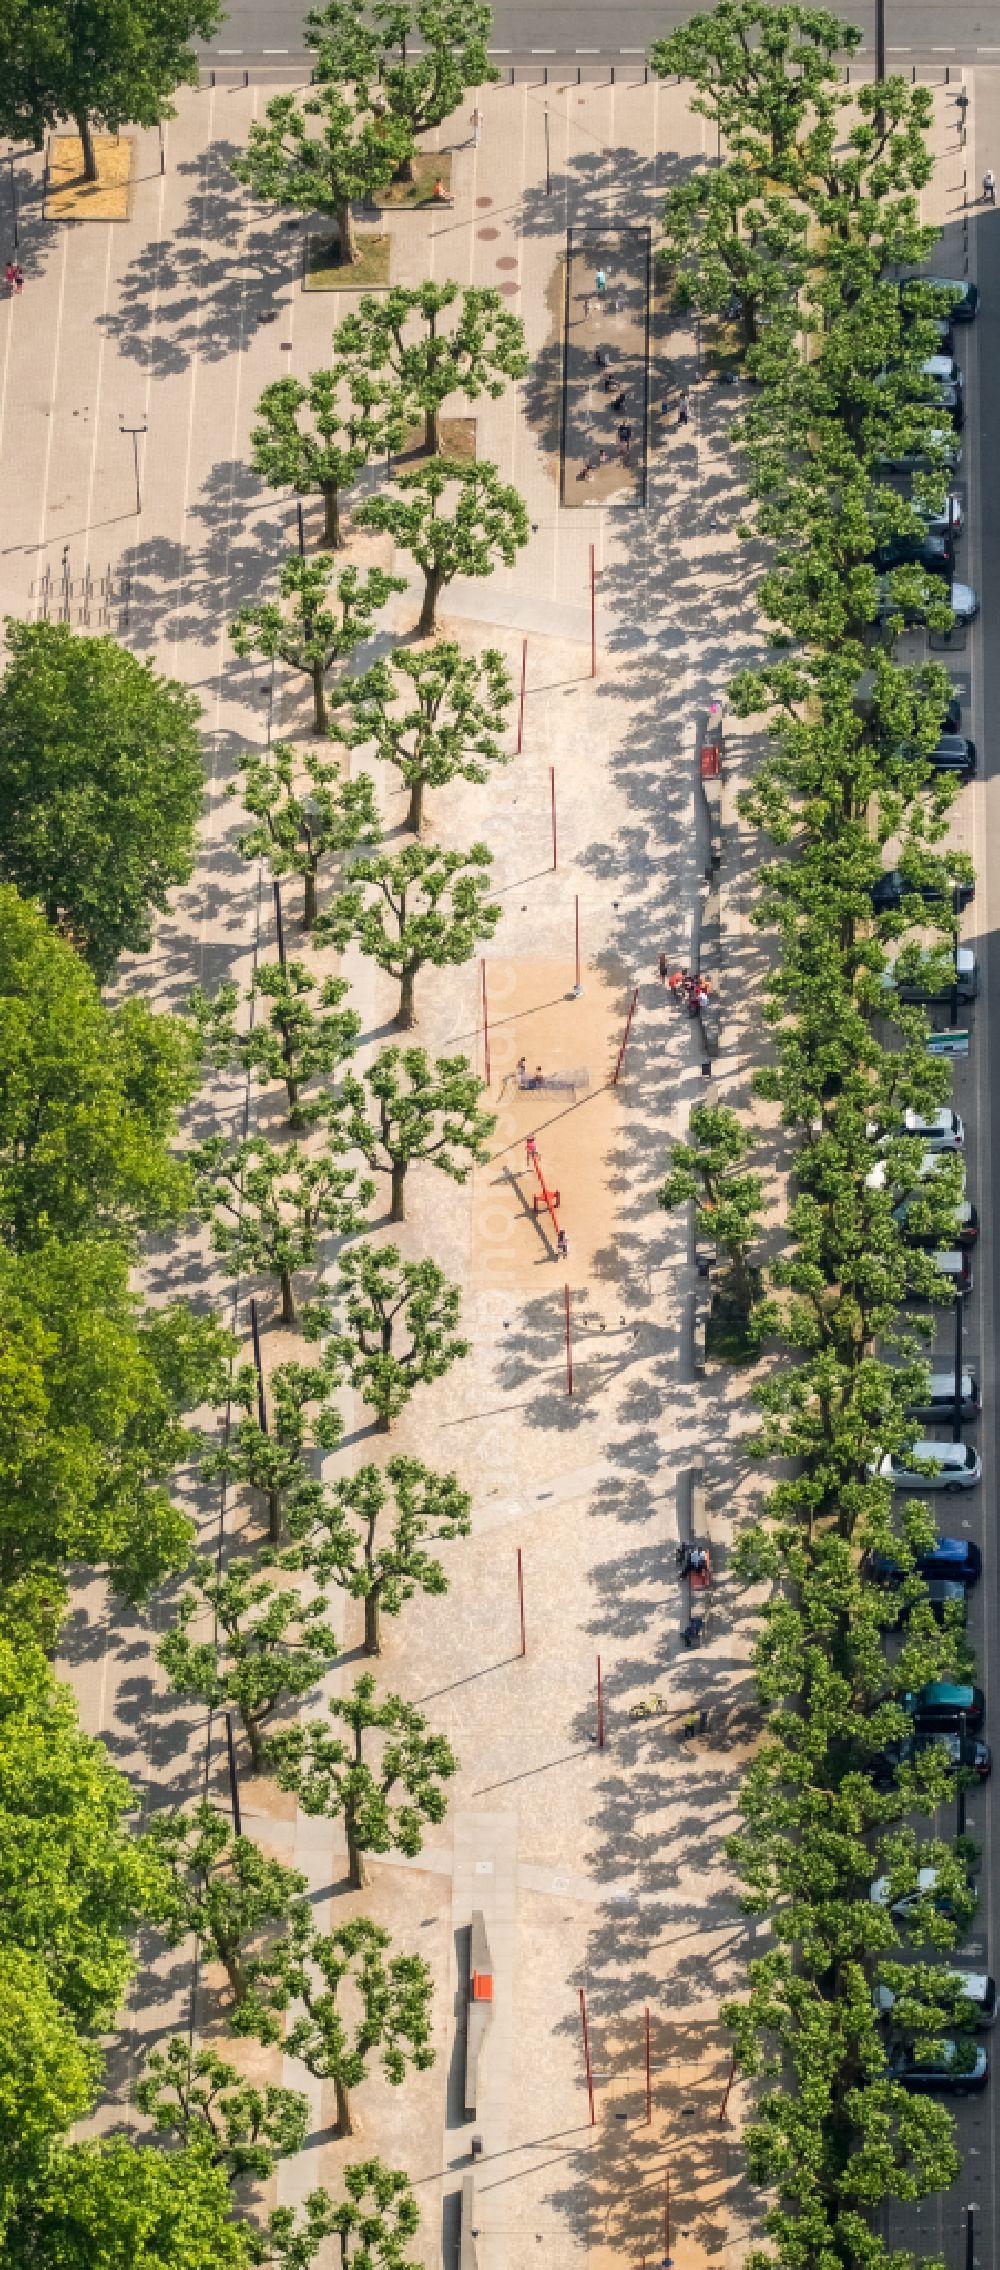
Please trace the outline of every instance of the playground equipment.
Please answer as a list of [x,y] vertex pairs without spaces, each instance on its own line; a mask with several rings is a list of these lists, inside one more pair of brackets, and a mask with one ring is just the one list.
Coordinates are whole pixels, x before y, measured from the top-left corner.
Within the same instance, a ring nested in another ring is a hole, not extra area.
[[527,1163],[534,1168],[540,1189],[533,1194],[532,1205],[535,1216],[543,1206],[550,1216],[558,1247],[560,1241],[560,1226],[556,1209],[561,1205],[561,1192],[557,1189],[551,1189],[547,1184],[534,1137],[530,1135],[526,1140],[526,1153]]

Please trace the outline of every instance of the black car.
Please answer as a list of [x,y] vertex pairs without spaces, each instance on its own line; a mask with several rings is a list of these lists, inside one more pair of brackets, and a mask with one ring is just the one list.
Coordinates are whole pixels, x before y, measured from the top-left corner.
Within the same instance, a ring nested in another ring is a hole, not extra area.
[[947,318],[952,324],[971,322],[977,315],[980,295],[977,284],[970,280],[946,279],[936,276],[920,276],[905,279],[900,288],[904,306],[911,306],[911,298],[907,296],[907,285],[923,284],[939,295],[948,295],[945,310]]
[[933,1682],[904,1696],[904,1706],[911,1713],[916,1733],[977,1731],[982,1727],[985,1714],[985,1697],[982,1689],[969,1683],[946,1680]]
[[940,2092],[961,2096],[986,2089],[990,2075],[988,2053],[965,2039],[946,2037],[930,2049],[917,2044],[900,2045],[891,2051],[886,2067],[889,2078],[912,2090]]
[[956,1733],[911,1734],[888,1744],[872,1767],[872,1779],[877,1788],[887,1790],[895,1786],[899,1769],[912,1762],[921,1754],[933,1748],[943,1750],[954,1769],[960,1769],[982,1783],[991,1776],[992,1758],[990,1746],[979,1738],[968,1735],[963,1737]]
[[956,774],[965,782],[975,777],[977,769],[977,754],[975,742],[969,737],[957,732],[949,731],[942,733],[936,745],[928,754],[928,761],[933,771]]
[[936,884],[919,884],[906,881],[898,868],[885,872],[872,887],[871,892],[873,908],[876,914],[900,911],[905,894],[921,896],[927,904],[949,904],[953,889],[957,892],[959,908],[966,908],[975,898],[975,883],[963,883],[942,887]]
[[884,572],[906,565],[916,565],[926,573],[937,574],[950,578],[954,575],[955,559],[954,544],[950,537],[922,533],[911,535],[898,534],[892,537],[879,547],[874,556],[874,563],[877,570]]

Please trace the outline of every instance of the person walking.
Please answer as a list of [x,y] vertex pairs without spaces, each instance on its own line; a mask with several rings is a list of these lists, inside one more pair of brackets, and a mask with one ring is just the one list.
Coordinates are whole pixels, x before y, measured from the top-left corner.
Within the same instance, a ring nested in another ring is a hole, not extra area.
[[473,148],[479,148],[483,116],[477,104],[471,113],[470,122],[472,129],[472,136]]
[[533,1134],[529,1134],[526,1139],[526,1156],[527,1162],[530,1166],[535,1163],[537,1155],[537,1149],[536,1140]]
[[687,390],[683,390],[680,395],[678,403],[677,423],[678,427],[685,426],[689,423],[689,396]]
[[983,197],[985,201],[995,206],[996,202],[996,178],[992,169],[988,169],[985,173],[983,179]]
[[607,278],[606,273],[603,268],[599,268],[596,273],[595,280],[595,286],[599,298],[602,298],[607,288]]
[[23,289],[24,275],[19,263],[11,260],[6,266],[5,279],[10,296],[19,295]]
[[557,1235],[557,1245],[556,1249],[557,1257],[564,1260],[568,1259],[569,1253],[568,1237],[565,1229],[559,1228]]

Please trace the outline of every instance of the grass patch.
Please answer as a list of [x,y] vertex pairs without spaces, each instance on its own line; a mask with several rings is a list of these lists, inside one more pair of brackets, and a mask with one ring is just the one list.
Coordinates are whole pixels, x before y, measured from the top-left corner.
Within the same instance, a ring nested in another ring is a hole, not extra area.
[[335,236],[320,237],[312,236],[307,239],[304,255],[303,290],[308,291],[357,291],[388,285],[390,265],[390,238],[386,235],[365,235],[358,236],[359,257],[354,263],[342,264],[339,257],[339,239]]
[[438,202],[433,196],[434,185],[437,180],[441,181],[446,199],[452,195],[452,159],[450,153],[439,154],[418,152],[413,159],[414,180],[394,180],[372,198],[372,204],[376,210],[404,209],[424,206]]
[[61,135],[54,139],[51,151],[45,211],[49,219],[118,221],[131,217],[134,146],[130,136],[120,140],[111,135],[94,135],[98,179],[92,183],[83,179],[83,145],[78,135]]

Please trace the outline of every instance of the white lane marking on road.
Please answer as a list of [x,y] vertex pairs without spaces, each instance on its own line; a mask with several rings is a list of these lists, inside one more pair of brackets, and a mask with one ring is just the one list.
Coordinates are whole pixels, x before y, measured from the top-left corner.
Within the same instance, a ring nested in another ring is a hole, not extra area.
[[[98,356],[94,410],[91,434],[91,451],[86,506],[84,515],[85,527],[88,532],[92,524],[93,505],[100,424],[100,416],[106,343],[106,324],[102,324]],[[108,316],[112,250],[116,227],[112,224],[108,230],[103,306],[102,313],[104,318]]]
[[68,258],[69,231],[63,237],[63,253],[60,277],[51,385],[45,458],[41,487],[41,505],[37,551],[44,549],[49,476],[56,417],[56,400]]
[[287,55],[290,51],[287,47],[275,48],[265,48],[261,50],[264,55]]

